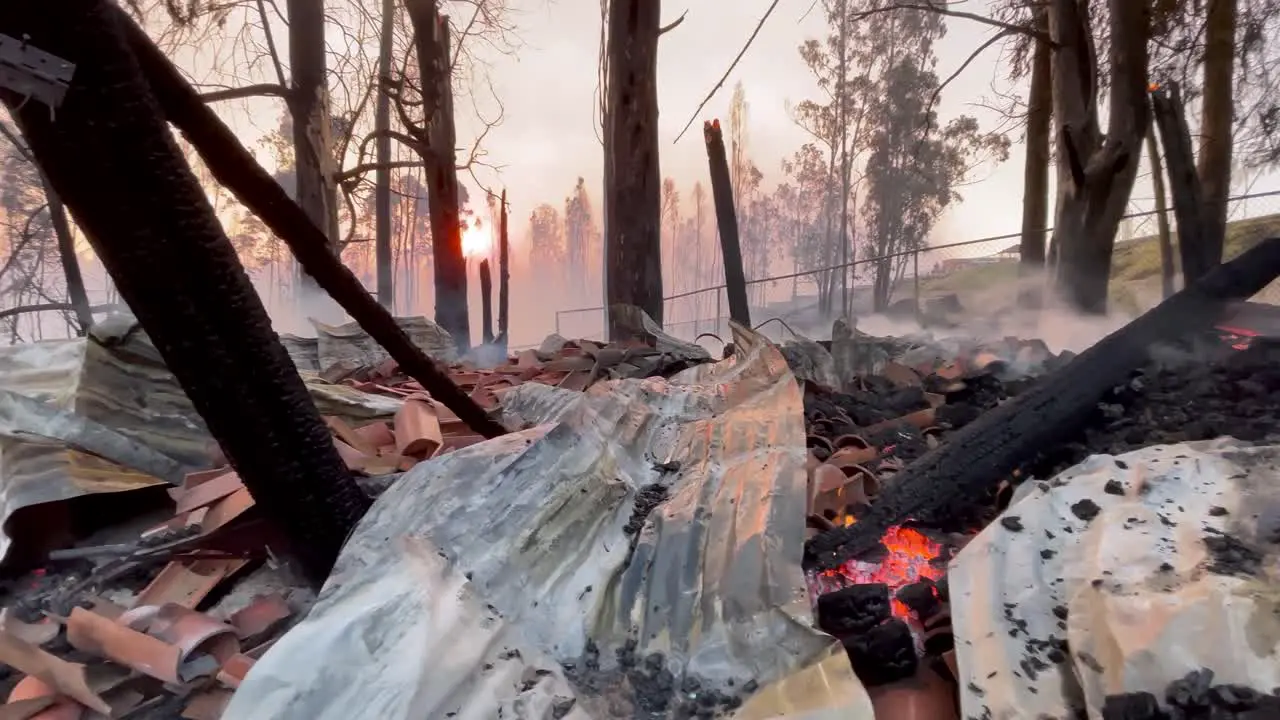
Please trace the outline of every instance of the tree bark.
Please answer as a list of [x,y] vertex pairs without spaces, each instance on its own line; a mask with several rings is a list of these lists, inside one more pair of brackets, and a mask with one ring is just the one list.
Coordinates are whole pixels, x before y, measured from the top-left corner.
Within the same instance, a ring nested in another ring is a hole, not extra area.
[[202,188],[181,154],[122,34],[128,21],[121,9],[103,0],[66,0],[55,5],[25,2],[0,4],[0,33],[21,38],[76,65],[70,88],[54,119],[48,108],[10,93],[3,96],[55,191],[73,212],[113,280],[265,514],[288,534],[303,570],[316,586],[323,582],[348,534],[370,502],[350,477],[325,427]]
[[73,309],[79,327],[77,335],[84,336],[93,323],[93,316],[78,258],[75,251],[75,241],[65,209],[57,193],[41,169],[41,179],[56,240],[60,260],[64,273],[67,298]]
[[[1040,39],[1033,39],[1034,46],[1028,100],[1028,123],[1026,133],[1026,156],[1024,170],[1024,189],[1020,252],[1020,271],[1025,276],[1032,279],[1025,282],[1036,282],[1035,276],[1043,272],[1046,260],[1046,242],[1048,210],[1050,150],[1052,133],[1052,53],[1049,43]],[[1019,295],[1020,303],[1027,307],[1039,307],[1042,297],[1037,283],[1035,288],[1025,288]],[[1036,11],[1036,26],[1041,32],[1048,33],[1047,13],[1042,9]]]
[[436,322],[451,334],[460,350],[465,351],[470,345],[466,265],[462,249],[459,194],[456,170],[456,141],[451,84],[451,60],[448,18],[440,15],[434,0],[404,0],[413,27],[425,112],[428,119],[427,153],[424,158],[427,179],[429,208],[431,220]]
[[323,0],[287,0],[289,22],[289,63],[291,78],[289,105],[292,119],[296,185],[295,199],[316,226],[325,232],[333,251],[337,253],[336,241],[339,236],[337,224],[336,193],[333,182],[334,170],[330,137],[331,133],[326,71],[325,22]]
[[302,266],[409,375],[420,382],[433,397],[454,412],[466,424],[484,437],[503,435],[507,431],[454,384],[432,360],[413,344],[388,311],[373,299],[356,276],[331,253],[323,232],[316,227],[267,171],[260,166],[216,114],[205,105],[188,82],[138,26],[124,17],[130,43],[166,116],[196,148],[214,176],[288,245]]
[[1053,241],[1059,290],[1080,311],[1092,314],[1105,314],[1115,237],[1135,180],[1144,136],[1149,119],[1147,96],[1147,46],[1149,17],[1145,3],[1128,0],[1108,0],[1111,25],[1109,118],[1106,135],[1102,134],[1097,114],[1098,67],[1088,18],[1078,0],[1051,0],[1048,7],[1050,29],[1056,48],[1052,66],[1055,129],[1058,146],[1058,206]]
[[660,0],[611,0],[609,4],[606,57],[608,65],[604,130],[604,234],[606,277],[605,305],[608,309],[610,338],[625,334],[612,309],[619,304],[636,305],[660,325],[663,320],[662,274],[660,230],[661,218],[661,184],[658,150],[657,50],[660,25]]
[[1209,0],[1206,23],[1203,91],[1198,166],[1198,174],[1203,194],[1202,229],[1206,255],[1214,265],[1221,263],[1224,250],[1231,176],[1234,111],[1234,73],[1237,0]]
[[509,271],[508,207],[506,190],[504,189],[500,198],[499,232],[499,280],[498,303],[498,339],[504,348],[509,344],[508,333]]
[[751,327],[749,306],[739,238],[735,201],[723,137],[718,120],[704,124],[704,134],[709,160],[712,195],[715,207],[723,260],[725,285],[730,317],[735,322],[746,327]]
[[378,166],[375,172],[375,247],[378,302],[391,311],[394,307],[394,283],[392,241],[390,163],[391,159],[390,114],[390,97],[386,85],[390,82],[395,10],[395,0],[383,0],[378,79],[379,88],[375,112],[376,154]]
[[1151,168],[1157,224],[1157,236],[1161,259],[1161,274],[1162,298],[1169,298],[1174,293],[1174,283],[1175,265],[1164,180],[1164,171],[1157,140],[1155,128],[1150,128],[1147,134],[1146,143]]

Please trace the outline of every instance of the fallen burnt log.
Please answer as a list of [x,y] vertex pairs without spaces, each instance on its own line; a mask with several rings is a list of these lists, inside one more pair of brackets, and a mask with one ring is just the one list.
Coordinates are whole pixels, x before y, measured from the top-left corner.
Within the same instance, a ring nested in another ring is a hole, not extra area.
[[815,569],[830,569],[875,547],[886,531],[910,519],[942,529],[963,530],[967,519],[973,517],[977,505],[1001,482],[1048,447],[1070,438],[1109,390],[1125,381],[1131,372],[1146,362],[1151,345],[1210,327],[1222,314],[1227,303],[1252,297],[1280,274],[1280,238],[1266,239],[1236,259],[1217,268],[1123,328],[1111,334],[1025,392],[994,409],[952,435],[945,444],[910,463],[854,525],[831,530],[810,540],[806,547],[806,564]]

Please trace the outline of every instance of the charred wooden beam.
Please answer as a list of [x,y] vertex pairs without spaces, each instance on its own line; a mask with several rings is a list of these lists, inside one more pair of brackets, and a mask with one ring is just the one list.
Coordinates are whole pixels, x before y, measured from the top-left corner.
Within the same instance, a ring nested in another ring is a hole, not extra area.
[[725,283],[731,319],[741,325],[751,327],[750,316],[732,185],[725,146],[719,120],[704,123],[704,135],[710,167],[710,177],[720,239],[725,275]]
[[357,277],[330,252],[327,237],[246,150],[233,133],[201,99],[198,94],[140,27],[120,10],[119,17],[131,47],[168,121],[174,124],[195,147],[213,175],[287,244],[301,265],[399,365],[404,372],[420,382],[433,398],[445,405],[478,434],[493,438],[507,432],[449,378],[438,365],[410,340],[385,307],[372,298]]
[[1048,447],[1075,435],[1107,391],[1125,382],[1131,372],[1147,361],[1149,348],[1156,342],[1176,339],[1190,332],[1210,328],[1222,315],[1229,303],[1254,296],[1280,274],[1280,238],[1266,239],[1231,262],[1220,265],[1199,280],[1124,327],[1111,334],[1026,391],[952,434],[946,443],[907,466],[855,525],[826,532],[806,544],[806,564],[826,570],[875,547],[887,530],[910,519],[941,528],[970,515],[975,502],[991,493],[996,485]]

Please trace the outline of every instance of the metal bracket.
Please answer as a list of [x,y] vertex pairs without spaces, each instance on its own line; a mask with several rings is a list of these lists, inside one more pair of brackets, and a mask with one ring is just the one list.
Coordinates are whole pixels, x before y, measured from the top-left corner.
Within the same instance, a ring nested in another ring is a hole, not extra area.
[[75,69],[75,65],[63,59],[29,45],[25,36],[22,41],[0,33],[0,86],[13,91],[28,99],[35,98],[52,109],[59,107],[65,96]]

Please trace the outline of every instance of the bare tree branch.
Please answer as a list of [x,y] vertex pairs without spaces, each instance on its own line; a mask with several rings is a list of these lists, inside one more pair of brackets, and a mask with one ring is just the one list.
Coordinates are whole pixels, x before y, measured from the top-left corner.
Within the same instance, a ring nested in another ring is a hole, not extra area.
[[686,124],[677,136],[674,142],[678,142],[693,124],[700,113],[724,84],[732,72],[745,54],[765,23],[779,4],[779,0],[774,0],[758,22],[755,28],[735,58],[715,85],[698,106]]
[[276,97],[289,98],[289,91],[285,86],[273,83],[265,83],[201,93],[200,98],[207,103],[248,98],[249,97]]
[[336,177],[338,182],[348,181],[373,171],[384,168],[391,169],[407,169],[420,168],[422,164],[420,160],[413,160],[409,161],[393,161],[385,164],[375,163],[377,162],[359,164],[349,169],[345,170]]
[[660,36],[678,27],[685,19],[687,15],[687,9],[676,20],[669,24],[660,28],[657,34]]
[[[10,308],[0,309],[0,319],[29,313],[48,312],[66,312],[74,310],[73,304],[68,302],[47,302],[38,304],[21,306]],[[113,304],[94,305],[89,309],[94,313],[103,313],[118,309],[118,305]]]
[[947,16],[965,19],[1009,31],[1015,33],[1027,35],[1049,43],[1053,47],[1057,47],[1047,33],[1040,32],[1029,26],[1006,22],[974,13],[949,9],[942,3],[926,0],[924,4],[910,3],[896,3],[870,9],[856,14],[852,19],[857,20],[879,13],[900,10],[913,10],[931,12]]

